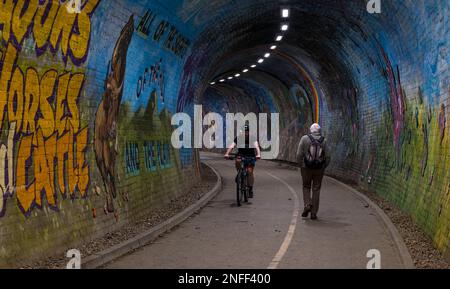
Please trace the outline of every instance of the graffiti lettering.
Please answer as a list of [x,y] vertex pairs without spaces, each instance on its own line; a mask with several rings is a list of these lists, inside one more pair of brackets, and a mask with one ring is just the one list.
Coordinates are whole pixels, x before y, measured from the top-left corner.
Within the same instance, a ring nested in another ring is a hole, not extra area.
[[[156,42],[162,42],[164,48],[172,52],[179,57],[182,58],[184,57],[190,45],[190,41],[184,36],[178,30],[174,25],[165,20],[161,20],[156,26],[153,31],[151,39]],[[151,10],[147,10],[143,16],[141,17],[138,25],[136,29],[139,35],[146,39],[150,34],[150,27],[154,22],[156,18],[156,14]]]
[[160,41],[162,36],[164,35],[165,31],[170,24],[165,21],[161,21],[156,30],[153,36],[153,40],[158,42]]
[[[21,132],[28,133],[34,133],[41,126],[45,137],[49,137],[56,128],[59,136],[67,129],[68,125],[72,126],[77,134],[80,124],[78,116],[79,112],[77,104],[77,100],[81,90],[84,79],[84,74],[79,73],[71,74],[62,74],[58,79],[56,71],[50,70],[45,73],[40,81],[36,70],[32,68],[28,68],[25,75],[20,67],[16,67],[13,69],[11,64],[16,62],[17,51],[13,46],[9,44],[3,61],[4,65],[0,75],[0,84],[4,87],[8,87],[6,83],[10,82],[9,89],[4,89],[0,90],[0,120],[4,120],[5,112],[7,112],[9,123],[16,122],[16,134]],[[54,90],[56,93],[56,98],[55,109],[49,102],[49,98],[53,98]],[[35,121],[39,110],[42,117]],[[3,122],[0,122],[0,129],[3,129]]]
[[144,142],[144,161],[147,171],[156,171],[157,167],[157,156],[154,151],[154,146],[152,141],[148,142]]
[[147,10],[144,16],[142,16],[140,20],[137,28],[137,32],[146,38],[150,35],[149,34],[150,27],[156,17],[156,16],[151,10]]
[[[65,198],[69,195],[74,198],[77,190],[82,197],[86,196],[89,180],[89,170],[86,163],[85,154],[88,142],[88,133],[87,128],[81,129],[78,101],[85,77],[82,73],[67,73],[60,75],[54,70],[49,70],[40,77],[34,68],[28,68],[24,73],[19,66],[14,67],[19,53],[13,44],[9,43],[1,61],[0,86],[0,129],[5,129],[5,124],[9,123],[9,134],[7,144],[0,145],[0,160],[4,160],[0,165],[0,176],[1,210],[4,210],[6,199],[13,194],[12,188],[16,188],[17,197],[19,206],[25,214],[29,214],[34,205],[43,207],[42,195],[51,207],[56,207],[56,193],[58,189]],[[17,157],[13,155],[14,146],[18,146]],[[16,169],[12,166],[16,159]],[[7,170],[8,176],[4,175]]]
[[159,149],[160,155],[160,167],[166,169],[166,168],[170,168],[172,166],[170,154],[170,147],[168,143],[164,143],[160,145]]
[[126,173],[129,174],[135,175],[139,174],[140,165],[139,162],[139,147],[137,143],[126,143],[125,148],[125,153],[126,169]]
[[3,216],[4,212],[4,207],[6,203],[6,198],[12,195],[13,191],[13,186],[9,185],[6,180],[6,176],[9,180],[13,180],[13,160],[14,162],[13,149],[14,139],[15,123],[12,123],[8,133],[7,147],[3,143],[0,147],[0,165],[6,166],[6,160],[8,160],[7,165],[8,176],[4,173],[6,172],[5,168],[0,167],[0,216]]
[[70,55],[74,63],[78,64],[84,61],[87,54],[91,28],[90,16],[94,11],[100,0],[86,0],[83,6],[79,6],[79,13],[72,13],[66,4],[62,4],[58,1],[53,1],[47,0],[42,5],[38,5],[40,1],[34,0],[30,1],[20,0],[15,1],[12,0],[0,1],[0,41],[7,43],[11,41],[19,49],[28,32],[31,31],[34,37],[38,54],[42,54],[46,48],[49,42],[51,51],[55,52],[59,46],[65,58]]
[[[145,141],[143,145],[144,161],[145,170],[148,172],[154,172],[158,170],[158,168],[162,170],[167,169],[172,167],[172,160],[170,152],[170,146],[169,142],[165,141]],[[140,164],[139,145],[136,143],[127,143],[125,150],[125,156],[126,170],[127,174],[132,175],[138,175],[140,172]]]
[[145,68],[143,75],[139,77],[137,83],[137,87],[136,91],[137,95],[137,98],[139,98],[145,89],[147,87],[156,84],[160,89],[160,98],[162,103],[164,103],[165,92],[164,89],[164,73],[162,70],[162,58],[160,61],[154,65],[152,65],[149,67]]
[[167,38],[164,44],[164,47],[169,50],[176,54],[178,56],[183,57],[189,45],[189,40],[188,40],[178,32],[178,30],[172,25],[171,24],[171,28]]
[[[34,204],[42,208],[42,194],[46,197],[48,204],[52,207],[56,207],[56,186],[65,198],[68,192],[72,198],[76,197],[74,191],[78,190],[82,197],[86,196],[87,188],[89,180],[88,170],[85,160],[85,152],[87,145],[87,128],[84,128],[78,135],[74,135],[72,130],[67,131],[62,137],[58,138],[54,135],[46,140],[44,138],[41,130],[39,130],[33,135],[23,136],[20,142],[17,160],[17,177],[16,182],[17,198],[20,206],[25,214],[29,213]],[[58,176],[57,181],[55,178],[55,170]],[[34,179],[30,180],[30,175],[34,175]],[[75,143],[79,147],[75,150]],[[34,161],[34,166],[30,165]]]
[[[86,196],[89,183],[89,168],[86,162],[86,154],[88,142],[88,127],[83,128],[80,119],[79,99],[86,75],[80,72],[84,70],[81,66],[87,58],[89,47],[91,27],[91,16],[101,0],[39,0],[2,0],[0,4],[0,131],[8,130],[7,140],[0,141],[0,215],[4,215],[6,200],[16,193],[19,207],[27,216],[35,206],[42,207],[46,198],[49,207],[56,208],[58,193],[65,197],[77,198],[78,194],[82,197]],[[38,59],[48,51],[55,55],[62,55],[61,59],[66,65],[69,57],[75,66],[81,67],[76,73],[66,72],[61,73],[54,69],[40,70],[33,67],[23,68],[22,58]],[[30,52],[23,43],[28,38],[34,41],[34,51]]]

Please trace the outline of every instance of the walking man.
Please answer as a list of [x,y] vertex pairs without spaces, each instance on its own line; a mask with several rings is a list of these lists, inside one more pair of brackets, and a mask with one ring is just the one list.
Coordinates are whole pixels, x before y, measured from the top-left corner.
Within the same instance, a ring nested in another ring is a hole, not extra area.
[[[303,185],[304,210],[301,217],[307,218],[311,212],[311,219],[316,221],[319,208],[319,206],[321,185],[325,170],[330,162],[330,158],[326,143],[326,139],[322,136],[321,128],[320,125],[315,123],[310,127],[310,134],[303,136],[300,141],[297,151],[297,158],[300,160]],[[312,190],[312,197],[311,194],[311,188]]]

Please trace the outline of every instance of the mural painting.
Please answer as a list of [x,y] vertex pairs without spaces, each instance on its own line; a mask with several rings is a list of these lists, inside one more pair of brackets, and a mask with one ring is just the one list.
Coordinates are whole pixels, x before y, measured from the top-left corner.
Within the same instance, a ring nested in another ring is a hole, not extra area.
[[[47,205],[56,210],[61,199],[70,198],[87,197],[90,179],[90,170],[86,158],[89,134],[87,126],[80,118],[80,101],[85,80],[85,71],[84,64],[88,55],[91,28],[90,22],[99,0],[87,0],[78,14],[70,13],[66,7],[58,1],[1,1],[0,6],[0,128],[1,132],[0,165],[0,206],[1,216],[5,215],[6,202],[16,197],[18,206],[25,216],[29,216],[33,208]],[[42,61],[54,63],[44,68],[37,64]],[[78,33],[73,33],[75,26]],[[36,61],[29,61],[32,56]]]
[[112,200],[117,194],[116,182],[117,178],[116,167],[116,160],[118,153],[118,127],[119,109],[121,102],[123,90],[125,75],[127,52],[134,30],[134,21],[132,15],[122,31],[119,38],[116,43],[105,83],[105,92],[102,100],[98,108],[95,119],[95,130],[94,141],[96,161],[102,177],[106,192],[107,201],[106,203],[108,212],[114,212],[114,206]]

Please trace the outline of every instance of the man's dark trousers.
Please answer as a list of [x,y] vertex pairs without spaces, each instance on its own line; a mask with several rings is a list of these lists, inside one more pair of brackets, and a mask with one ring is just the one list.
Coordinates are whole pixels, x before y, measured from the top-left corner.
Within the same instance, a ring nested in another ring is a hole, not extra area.
[[[311,211],[313,214],[317,214],[319,209],[320,197],[320,192],[323,178],[325,169],[316,169],[302,168],[301,171],[303,183],[303,196],[305,207],[311,206]],[[311,188],[312,190],[312,198],[311,195]]]

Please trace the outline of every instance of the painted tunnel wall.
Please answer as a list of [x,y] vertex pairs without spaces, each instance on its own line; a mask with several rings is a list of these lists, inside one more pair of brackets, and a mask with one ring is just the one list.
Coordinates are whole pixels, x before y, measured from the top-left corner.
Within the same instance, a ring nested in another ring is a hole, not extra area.
[[[239,79],[216,84],[205,89],[199,100],[212,109],[236,110],[253,108],[255,113],[264,111],[254,105],[256,99],[266,96],[272,97],[273,108],[280,113],[281,123],[280,150],[279,159],[296,161],[295,153],[299,139],[315,118],[314,112],[319,110],[319,121],[329,142],[332,159],[328,174],[375,192],[392,202],[409,214],[434,241],[437,247],[449,258],[450,222],[450,141],[448,121],[450,88],[449,83],[449,19],[450,5],[449,1],[383,1],[383,12],[379,15],[365,14],[362,1],[346,1],[345,5],[322,1],[290,1],[292,17],[290,24],[290,31],[264,67],[260,67]],[[258,58],[247,50],[240,58],[226,54],[218,63],[240,62],[247,66],[244,54],[254,59]],[[229,65],[224,69],[219,69],[209,78],[216,80],[233,73],[233,65]],[[222,33],[217,43],[228,43],[227,33]],[[228,27],[233,27],[232,20],[222,20],[217,23],[226,22]],[[313,87],[316,91],[320,101],[314,101]],[[276,80],[266,77],[269,73],[276,76]],[[228,49],[236,48],[231,44]],[[259,57],[265,52],[259,51]]]
[[[319,120],[329,141],[333,154],[329,174],[377,192],[408,212],[434,240],[438,248],[449,254],[450,227],[449,134],[447,118],[449,113],[449,2],[444,0],[402,1],[383,1],[383,14],[371,15],[365,11],[366,1],[292,0],[260,0],[230,1],[220,0],[172,1],[88,0],[80,7],[67,8],[67,1],[45,0],[2,0],[0,7],[0,266],[14,266],[28,260],[56,254],[117,228],[182,194],[199,177],[197,154],[190,149],[174,150],[169,142],[171,133],[170,116],[181,111],[192,113],[194,104],[203,104],[206,112],[279,112],[281,130],[279,159],[294,161],[298,141],[313,121]],[[290,27],[284,41],[265,63],[241,79],[210,87],[209,82],[249,65],[264,53],[279,30],[280,5],[289,5],[291,9]]]
[[171,11],[176,11],[178,3],[168,8],[152,1],[113,1],[87,0],[80,7],[67,5],[68,1],[34,0],[0,1],[0,121],[1,136],[0,149],[0,267],[14,266],[46,256],[57,255],[63,256],[67,250],[113,230],[159,207],[187,190],[200,177],[193,165],[193,154],[190,150],[181,154],[170,145],[171,131],[170,116],[175,112],[183,64],[190,49],[193,33]]
[[[354,43],[361,31],[356,29],[348,31],[341,42],[344,49],[338,50],[337,57],[345,61],[353,86],[336,95],[333,91],[336,84],[328,85],[326,103],[321,118],[331,144],[333,161],[328,173],[342,179],[356,183],[365,188],[376,192],[409,213],[434,241],[449,259],[450,219],[449,131],[447,120],[450,91],[449,80],[449,8],[449,1],[405,1],[394,8],[385,10],[381,23],[362,28],[364,41]],[[332,101],[337,97],[347,100],[343,102]]]
[[346,129],[347,145],[336,146],[336,152],[342,152],[351,163],[347,168],[334,163],[331,172],[343,178],[352,174],[350,178],[367,188],[373,190],[411,214],[413,218],[431,237],[437,246],[450,257],[449,243],[450,237],[450,157],[449,144],[450,138],[447,120],[450,91],[449,82],[449,17],[450,7],[448,1],[425,1],[424,3],[408,2],[392,11],[385,11],[391,20],[384,24],[384,29],[378,33],[377,40],[372,42],[375,57],[369,60],[370,65],[360,65],[362,59],[350,57],[349,60],[355,59],[353,75],[358,85],[354,94],[358,104],[353,125],[344,127],[340,134],[330,135],[330,139],[340,139]]

